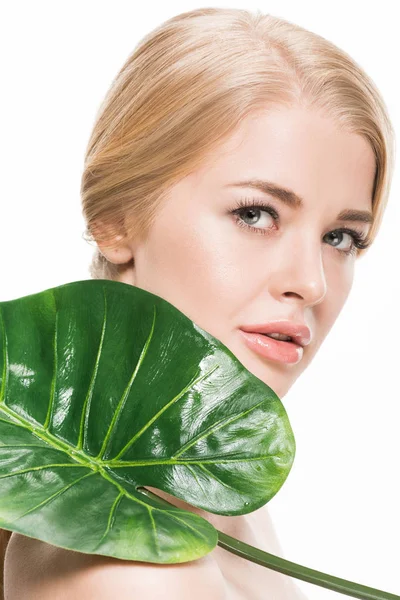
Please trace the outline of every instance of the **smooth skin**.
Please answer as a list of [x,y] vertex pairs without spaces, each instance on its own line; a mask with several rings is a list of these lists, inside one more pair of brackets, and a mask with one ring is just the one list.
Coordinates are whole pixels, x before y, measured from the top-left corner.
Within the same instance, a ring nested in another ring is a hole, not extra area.
[[[371,212],[375,164],[374,154],[368,142],[358,135],[341,131],[333,121],[314,111],[303,108],[276,107],[249,115],[230,138],[212,152],[199,168],[173,186],[145,240],[121,238],[119,247],[114,250],[98,245],[107,259],[117,264],[133,262],[120,277],[120,281],[137,286],[164,298],[228,347],[249,371],[273,388],[281,400],[311,362],[341,312],[352,287],[356,255],[344,254],[354,243],[350,234],[335,231],[343,227],[367,234],[371,224],[339,221],[336,216],[345,209]],[[7,551],[5,563],[6,600],[71,600],[78,598],[102,600],[108,598],[131,599],[143,594],[150,599],[197,600],[297,600],[303,597],[292,578],[248,562],[218,547],[202,559],[179,565],[155,565],[67,551],[13,532]],[[286,364],[263,358],[247,347],[239,331],[240,326],[277,320],[287,319],[306,323],[312,332],[312,340],[297,363]],[[283,556],[266,506],[246,515],[229,517],[208,513],[154,488],[148,488],[176,505],[201,515],[222,531],[264,550]],[[294,192],[303,199],[303,208],[293,209],[272,195],[247,187],[230,187],[231,183],[250,179],[267,180]],[[247,207],[235,216],[232,212],[242,197],[268,202],[279,215],[278,221],[266,210],[251,213]],[[239,221],[250,227],[241,227]]]

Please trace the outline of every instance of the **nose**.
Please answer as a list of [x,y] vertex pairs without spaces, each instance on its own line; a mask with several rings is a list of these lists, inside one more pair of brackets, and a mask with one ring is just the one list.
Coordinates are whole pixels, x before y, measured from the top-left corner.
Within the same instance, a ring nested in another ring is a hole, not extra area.
[[269,272],[269,279],[270,293],[278,300],[282,302],[282,298],[292,298],[296,301],[302,300],[303,306],[312,307],[323,301],[327,291],[327,285],[320,237],[316,237],[303,231],[303,233],[292,238],[292,244],[286,243],[285,248],[280,247],[275,269]]

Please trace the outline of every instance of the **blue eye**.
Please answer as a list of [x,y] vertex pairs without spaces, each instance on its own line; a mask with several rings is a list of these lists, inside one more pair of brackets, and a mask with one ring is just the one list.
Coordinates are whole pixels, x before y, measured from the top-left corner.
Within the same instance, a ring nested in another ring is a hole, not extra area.
[[[263,228],[255,227],[244,222],[241,215],[250,214],[250,219],[259,218],[258,213],[264,212],[270,215],[277,224],[279,221],[279,215],[273,206],[261,199],[251,198],[244,198],[239,200],[235,208],[228,212],[234,215],[237,225],[253,232],[257,234],[266,235],[270,232],[271,227]],[[371,243],[365,234],[356,230],[347,228],[339,228],[332,231],[325,235],[324,239],[331,237],[343,237],[344,232],[351,236],[352,242],[350,249],[344,250],[331,246],[343,255],[356,255],[359,249],[365,249],[369,247]]]

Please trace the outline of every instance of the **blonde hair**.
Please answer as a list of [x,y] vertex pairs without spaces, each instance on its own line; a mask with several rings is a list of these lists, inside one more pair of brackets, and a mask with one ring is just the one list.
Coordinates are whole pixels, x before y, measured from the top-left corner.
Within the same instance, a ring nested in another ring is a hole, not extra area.
[[[308,107],[333,119],[344,130],[361,135],[370,143],[376,158],[376,170],[372,205],[374,220],[368,237],[373,242],[378,231],[388,199],[394,161],[394,133],[384,101],[372,80],[350,56],[322,37],[297,25],[271,15],[239,9],[202,8],[180,14],[164,22],[141,40],[116,76],[101,106],[87,147],[81,186],[82,210],[87,226],[83,236],[88,242],[104,242],[110,247],[118,246],[117,235],[133,239],[144,239],[169,188],[198,167],[207,154],[226,139],[249,113],[278,105]],[[112,264],[96,247],[89,270],[91,278],[116,279],[131,264]]]
[[[388,198],[394,163],[394,132],[383,100],[373,81],[349,55],[322,37],[297,25],[271,15],[237,9],[205,8],[185,12],[167,20],[143,38],[121,68],[100,106],[87,147],[81,185],[82,211],[87,227],[83,237],[88,241],[106,242],[115,248],[117,235],[138,239],[144,239],[160,205],[172,185],[193,171],[216,145],[224,142],[248,114],[274,106],[301,106],[316,110],[333,119],[344,130],[361,135],[370,143],[376,158],[376,170],[373,194],[373,223],[369,238],[373,240],[377,234]],[[117,279],[129,265],[113,265],[96,247],[89,270],[92,278]]]

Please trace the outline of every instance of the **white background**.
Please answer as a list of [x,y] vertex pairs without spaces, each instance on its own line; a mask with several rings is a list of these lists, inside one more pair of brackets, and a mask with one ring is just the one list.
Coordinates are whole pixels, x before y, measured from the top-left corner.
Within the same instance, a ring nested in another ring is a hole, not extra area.
[[[283,400],[296,436],[297,450],[294,466],[285,484],[268,505],[287,559],[320,571],[400,595],[400,468],[400,395],[397,377],[400,369],[400,261],[399,242],[400,220],[399,179],[397,168],[382,229],[369,253],[357,263],[355,280],[349,300],[314,361]],[[1,264],[0,301],[12,299],[71,282],[90,278],[88,270],[93,248],[81,238],[85,227],[80,208],[79,190],[85,147],[100,103],[111,82],[140,38],[172,15],[210,4],[168,1],[165,6],[133,1],[25,1],[2,2],[0,16],[1,93],[0,98],[1,140],[1,223],[0,248]],[[366,69],[381,90],[398,136],[400,125],[400,94],[397,58],[400,54],[396,3],[386,0],[378,3],[347,2],[280,1],[232,2],[212,5],[262,10],[287,19],[319,33],[345,50]],[[344,595],[296,580],[310,600],[333,600]]]

